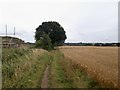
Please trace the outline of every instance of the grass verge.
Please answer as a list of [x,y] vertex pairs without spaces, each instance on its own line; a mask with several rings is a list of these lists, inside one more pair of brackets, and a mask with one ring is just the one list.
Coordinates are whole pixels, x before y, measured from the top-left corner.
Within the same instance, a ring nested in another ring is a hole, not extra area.
[[58,50],[51,52],[52,58],[52,62],[50,66],[50,74],[49,78],[50,80],[49,84],[50,86],[48,87],[57,88],[98,88],[100,87],[96,81],[94,80],[84,72],[79,65],[74,63],[69,59],[64,57],[64,55]]
[[3,76],[3,88],[40,88],[41,86],[41,82],[44,75],[43,75],[46,68],[49,64],[49,83],[48,87],[51,88],[98,88],[99,86],[97,82],[92,79],[84,72],[79,65],[73,62],[69,59],[64,57],[63,53],[62,53],[58,50],[56,50],[48,52],[45,51],[40,49],[35,49],[17,48],[15,49],[3,49],[3,66],[2,70]]
[[26,49],[18,48],[20,49],[15,48],[17,49],[3,49],[3,60],[2,58],[3,63],[2,68],[3,66],[2,70],[3,76],[3,88],[40,88],[41,84],[41,80],[45,69],[47,64],[49,63],[49,61],[46,56],[46,53],[43,51],[35,49]]

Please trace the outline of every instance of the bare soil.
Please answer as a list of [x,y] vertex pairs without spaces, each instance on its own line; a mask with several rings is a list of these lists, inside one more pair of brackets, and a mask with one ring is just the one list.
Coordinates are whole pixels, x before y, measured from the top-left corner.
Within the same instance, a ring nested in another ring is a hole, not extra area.
[[43,80],[42,78],[41,88],[48,88],[48,80],[49,70],[49,66],[47,66],[44,73]]

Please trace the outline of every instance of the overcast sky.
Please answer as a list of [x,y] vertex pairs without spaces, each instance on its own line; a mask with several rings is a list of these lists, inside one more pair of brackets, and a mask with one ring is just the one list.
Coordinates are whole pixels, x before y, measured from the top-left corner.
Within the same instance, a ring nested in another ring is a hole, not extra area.
[[13,29],[15,25],[16,29],[16,36],[26,41],[27,42],[34,42],[34,34],[35,30],[42,22],[47,21],[55,21],[59,22],[66,32],[67,38],[66,42],[117,42],[118,40],[118,1],[120,0],[0,0],[0,35],[6,34],[5,33],[5,26],[7,23],[8,27],[8,34],[13,34]]

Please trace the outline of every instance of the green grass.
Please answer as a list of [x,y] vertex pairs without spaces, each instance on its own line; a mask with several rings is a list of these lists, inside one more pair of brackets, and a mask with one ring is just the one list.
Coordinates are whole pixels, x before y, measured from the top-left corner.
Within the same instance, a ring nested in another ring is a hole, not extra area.
[[49,83],[49,87],[52,88],[70,88],[71,87],[71,83],[69,83],[66,79],[65,75],[64,74],[64,70],[63,72],[62,67],[59,62],[61,59],[63,54],[61,53],[58,52],[60,51],[52,51],[51,54],[51,58],[52,56],[51,61],[50,68]]
[[64,57],[63,53],[58,50],[54,50],[49,52],[43,52],[38,49],[36,50],[37,49],[19,48],[13,48],[11,49],[3,49],[3,57],[2,61],[3,63],[2,67],[3,79],[3,88],[40,88],[41,86],[41,82],[46,68],[49,64],[49,73],[48,77],[49,81],[48,86],[50,88],[97,88],[99,87],[98,83],[88,76],[87,73],[84,72],[79,65],[73,62],[69,59]]
[[63,55],[63,57],[60,61],[60,65],[61,65],[64,72],[64,76],[65,75],[67,80],[70,82],[73,82],[71,83],[73,88],[100,88],[100,87],[96,81],[94,80],[88,75],[87,74],[80,66],[80,65],[67,58],[66,59]]
[[50,70],[49,81],[50,79],[49,85],[50,89],[51,87],[54,88],[99,88],[99,87],[98,83],[87,75],[88,74],[84,72],[78,64],[76,64],[69,59],[65,58],[63,54],[58,50],[51,52],[52,60],[51,60],[52,62],[50,66]]
[[17,48],[19,49],[15,48],[17,49],[13,48],[15,49],[3,49],[3,63],[2,67],[3,66],[2,70],[3,76],[3,88],[34,88],[39,87],[40,89],[42,77],[47,64],[50,62],[48,61],[50,60],[46,59],[46,54],[45,52],[42,56],[42,54],[38,54],[42,51],[38,51],[38,52],[34,54],[33,50],[27,49],[23,49]]

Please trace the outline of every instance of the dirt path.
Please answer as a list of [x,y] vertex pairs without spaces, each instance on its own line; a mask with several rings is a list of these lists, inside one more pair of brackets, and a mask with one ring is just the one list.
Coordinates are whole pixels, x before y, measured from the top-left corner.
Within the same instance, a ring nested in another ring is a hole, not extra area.
[[41,88],[48,88],[48,80],[49,70],[49,66],[47,66],[45,70],[43,78],[41,84]]

